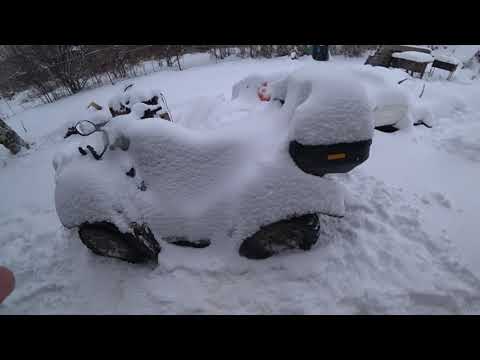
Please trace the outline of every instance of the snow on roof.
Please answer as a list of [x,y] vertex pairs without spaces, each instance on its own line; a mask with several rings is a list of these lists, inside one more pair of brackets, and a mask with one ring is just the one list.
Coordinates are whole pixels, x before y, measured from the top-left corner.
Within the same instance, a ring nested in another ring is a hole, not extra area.
[[392,57],[407,60],[423,63],[429,63],[434,61],[434,57],[430,55],[425,53],[414,51],[407,51],[405,52],[397,52],[392,54]]

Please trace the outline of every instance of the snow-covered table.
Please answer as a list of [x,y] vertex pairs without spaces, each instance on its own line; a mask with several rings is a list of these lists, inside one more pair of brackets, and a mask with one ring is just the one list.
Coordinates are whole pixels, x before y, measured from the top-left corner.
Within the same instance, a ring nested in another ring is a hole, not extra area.
[[400,52],[418,52],[427,54],[431,54],[431,49],[425,47],[410,45],[381,45],[377,50],[374,55],[368,57],[366,63],[367,65],[389,67],[392,60],[392,54]]
[[434,59],[432,55],[422,52],[418,51],[407,51],[403,52],[396,52],[392,54],[392,58],[390,66],[396,68],[401,68],[407,71],[410,71],[412,77],[414,73],[419,73],[422,79],[426,70],[426,69],[429,64],[433,63]]

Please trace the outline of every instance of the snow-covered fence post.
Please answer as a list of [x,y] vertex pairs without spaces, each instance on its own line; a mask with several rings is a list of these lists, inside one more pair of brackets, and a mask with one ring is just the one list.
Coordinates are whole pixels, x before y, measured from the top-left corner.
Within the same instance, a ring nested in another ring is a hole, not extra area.
[[29,148],[29,144],[26,142],[12,129],[0,118],[0,144],[7,148],[13,155],[17,154],[21,149],[22,147]]

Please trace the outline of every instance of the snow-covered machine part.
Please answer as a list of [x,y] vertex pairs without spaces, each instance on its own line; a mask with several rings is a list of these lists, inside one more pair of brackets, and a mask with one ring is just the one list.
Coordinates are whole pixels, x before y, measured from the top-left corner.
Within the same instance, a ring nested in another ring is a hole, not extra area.
[[266,75],[253,74],[243,79],[235,84],[232,89],[232,100],[239,100],[249,102],[257,102],[259,98],[260,100],[259,91],[263,86],[267,91],[263,94],[268,95],[271,99],[276,100],[274,99],[284,100],[286,93],[286,78],[288,77],[288,73],[277,73],[279,72]]
[[284,107],[288,111],[292,111],[292,122],[290,139],[295,140],[304,145],[330,145],[340,143],[349,143],[372,139],[373,135],[373,120],[366,91],[361,83],[353,80],[350,76],[323,64],[314,65],[304,68],[291,74],[288,80],[288,89]]
[[157,89],[146,91],[136,89],[133,84],[128,86],[121,92],[112,97],[108,103],[108,108],[112,117],[129,114],[133,109],[140,118],[160,117],[169,121],[173,121],[172,117],[170,113],[163,93]]
[[377,88],[375,95],[375,103],[373,111],[375,126],[378,127],[390,125],[394,126],[399,129],[407,127],[410,120],[409,114],[410,106],[408,96],[399,89],[391,88],[381,90]]
[[151,99],[156,96],[160,97],[161,91],[157,89],[153,90],[145,91],[138,89],[134,87],[130,87],[112,97],[108,103],[109,107],[115,110],[120,110],[123,105],[132,106],[137,103],[145,102]]
[[348,172],[368,159],[373,135],[373,118],[366,91],[362,84],[347,74],[343,74],[334,67],[321,64],[316,64],[293,73],[289,76],[287,94],[284,107],[287,112],[292,112],[292,123],[290,127],[289,137],[290,141],[289,148],[290,155],[298,167],[307,173],[319,176],[332,173],[344,173]]

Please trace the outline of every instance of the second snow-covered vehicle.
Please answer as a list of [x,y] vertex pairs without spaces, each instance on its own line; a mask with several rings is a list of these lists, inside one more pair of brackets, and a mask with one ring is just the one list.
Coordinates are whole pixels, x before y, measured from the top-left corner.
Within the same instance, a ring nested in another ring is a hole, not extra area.
[[54,157],[56,177],[55,200],[57,213],[64,227],[78,229],[81,241],[95,253],[132,262],[142,262],[157,259],[163,241],[183,246],[204,247],[214,243],[231,248],[248,258],[266,258],[285,249],[310,249],[317,241],[319,234],[319,215],[342,217],[345,211],[343,187],[325,174],[348,172],[368,158],[374,130],[373,114],[365,87],[332,65],[314,64],[284,76],[252,76],[234,85],[232,100],[208,99],[194,101],[183,114],[174,114],[175,122],[144,115],[158,104],[149,105],[147,97],[139,98],[137,103],[122,104],[124,115],[112,117],[106,114],[98,115],[89,122],[80,122],[71,132],[82,136],[70,136],[66,147]]
[[396,76],[386,76],[390,70],[382,68],[366,67],[363,66],[358,68],[354,68],[349,71],[353,81],[358,81],[363,84],[367,92],[371,109],[373,113],[375,129],[384,132],[391,133],[414,126],[423,125],[429,128],[432,127],[432,115],[428,107],[422,100],[422,96],[425,90],[425,84],[423,84],[423,89],[416,89],[418,83],[417,79],[407,78],[397,81]]

